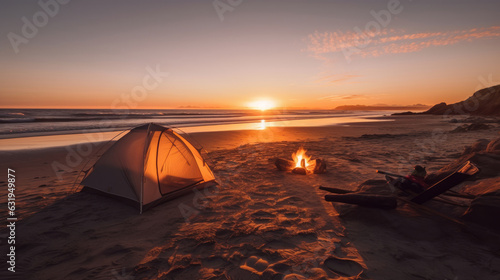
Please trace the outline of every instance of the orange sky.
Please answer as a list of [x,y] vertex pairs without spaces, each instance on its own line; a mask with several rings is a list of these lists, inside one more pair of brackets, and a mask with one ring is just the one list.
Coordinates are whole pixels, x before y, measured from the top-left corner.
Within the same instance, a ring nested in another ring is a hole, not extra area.
[[465,99],[477,89],[499,83],[500,5],[498,1],[370,1],[242,1],[240,5],[221,0],[227,6],[217,6],[211,1],[191,1],[187,4],[179,1],[105,1],[75,1],[45,8],[32,1],[8,1],[0,12],[1,46],[0,87],[1,107],[46,108],[243,108],[251,102],[262,99],[274,100],[277,106],[292,108],[321,108],[328,109],[347,104],[385,104],[392,105],[433,104],[444,101],[450,103]]

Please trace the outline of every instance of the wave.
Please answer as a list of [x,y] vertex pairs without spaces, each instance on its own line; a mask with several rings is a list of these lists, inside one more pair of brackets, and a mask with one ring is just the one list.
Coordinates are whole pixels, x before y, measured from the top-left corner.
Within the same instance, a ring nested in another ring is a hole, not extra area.
[[194,110],[190,111],[182,110],[138,110],[132,111],[88,110],[22,109],[0,109],[0,138],[17,137],[21,134],[30,133],[60,133],[87,130],[100,130],[105,125],[105,129],[114,130],[125,129],[149,122],[153,122],[172,127],[194,127],[210,125],[244,123],[254,122],[290,121],[320,118],[327,118],[368,116],[368,113],[359,113],[340,111],[302,110],[263,112],[236,110]]
[[239,117],[239,115],[198,115],[194,114],[184,115],[177,114],[165,115],[143,115],[141,114],[123,115],[118,114],[114,115],[91,115],[76,117],[41,117],[35,118],[31,117],[23,118],[0,118],[0,123],[8,124],[9,123],[29,123],[38,122],[42,123],[65,122],[72,122],[95,121],[115,120],[130,119],[145,119],[143,120],[150,119],[184,119],[189,118],[189,119],[212,118],[228,118]]

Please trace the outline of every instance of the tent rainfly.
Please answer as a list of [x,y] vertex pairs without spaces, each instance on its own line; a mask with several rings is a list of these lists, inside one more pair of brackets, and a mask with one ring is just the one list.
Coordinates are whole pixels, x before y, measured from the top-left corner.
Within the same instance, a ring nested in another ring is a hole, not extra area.
[[134,128],[115,143],[105,152],[89,170],[80,184],[84,186],[81,191],[92,192],[111,196],[132,204],[139,208],[140,213],[149,208],[163,202],[185,194],[194,188],[201,188],[210,183],[215,183],[215,177],[197,149],[180,135],[171,129],[151,123]]

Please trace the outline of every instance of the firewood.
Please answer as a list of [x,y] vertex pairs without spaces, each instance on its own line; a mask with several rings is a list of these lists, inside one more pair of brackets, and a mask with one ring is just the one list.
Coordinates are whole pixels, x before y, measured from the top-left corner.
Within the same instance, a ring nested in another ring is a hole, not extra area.
[[278,170],[283,171],[289,171],[293,169],[295,164],[294,163],[293,161],[283,159],[279,158],[278,157],[275,161],[275,164]]
[[313,173],[318,174],[325,173],[326,171],[326,161],[319,159],[314,160],[316,161],[315,167]]
[[292,172],[292,173],[296,174],[305,175],[307,174],[307,170],[305,168],[301,167],[297,167],[293,169]]

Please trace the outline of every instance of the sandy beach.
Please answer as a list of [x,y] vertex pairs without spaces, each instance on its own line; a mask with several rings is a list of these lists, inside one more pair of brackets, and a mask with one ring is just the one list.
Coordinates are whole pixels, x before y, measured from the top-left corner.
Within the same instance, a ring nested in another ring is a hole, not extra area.
[[[69,147],[1,152],[1,169],[14,168],[17,177],[16,200],[16,277],[3,269],[0,273],[2,279],[498,279],[500,272],[498,231],[473,225],[465,227],[404,204],[393,211],[324,202],[325,191],[317,189],[319,185],[354,190],[363,182],[370,179],[384,179],[374,171],[380,169],[402,174],[408,173],[416,163],[425,165],[429,173],[435,173],[460,158],[465,148],[479,139],[493,140],[499,137],[497,125],[490,129],[456,133],[451,132],[461,123],[452,123],[438,116],[390,116],[391,121],[340,126],[296,128],[268,128],[264,130],[197,133],[192,135],[207,151],[210,164],[219,182],[220,186],[200,190],[158,206],[140,215],[136,209],[109,198],[93,194],[72,192],[73,184],[83,162],[70,170],[53,171],[53,162],[67,163]],[[303,176],[275,170],[273,158],[290,158],[301,145],[311,157],[325,159],[328,173]],[[467,208],[446,206],[431,201],[427,206],[458,219]],[[490,175],[457,187],[475,189],[481,184],[499,188],[497,176]],[[1,196],[5,197],[7,182],[1,181]],[[0,247],[2,254],[9,249],[4,242]],[[0,234],[7,237],[8,231],[3,228]],[[2,220],[6,218],[6,212],[2,210]]]
[[37,1],[3,1],[0,28],[3,34],[0,102],[0,280],[359,280],[500,280],[500,55],[499,1],[484,0],[466,1],[362,0],[272,1],[217,0],[207,1],[91,1],[41,0]]

